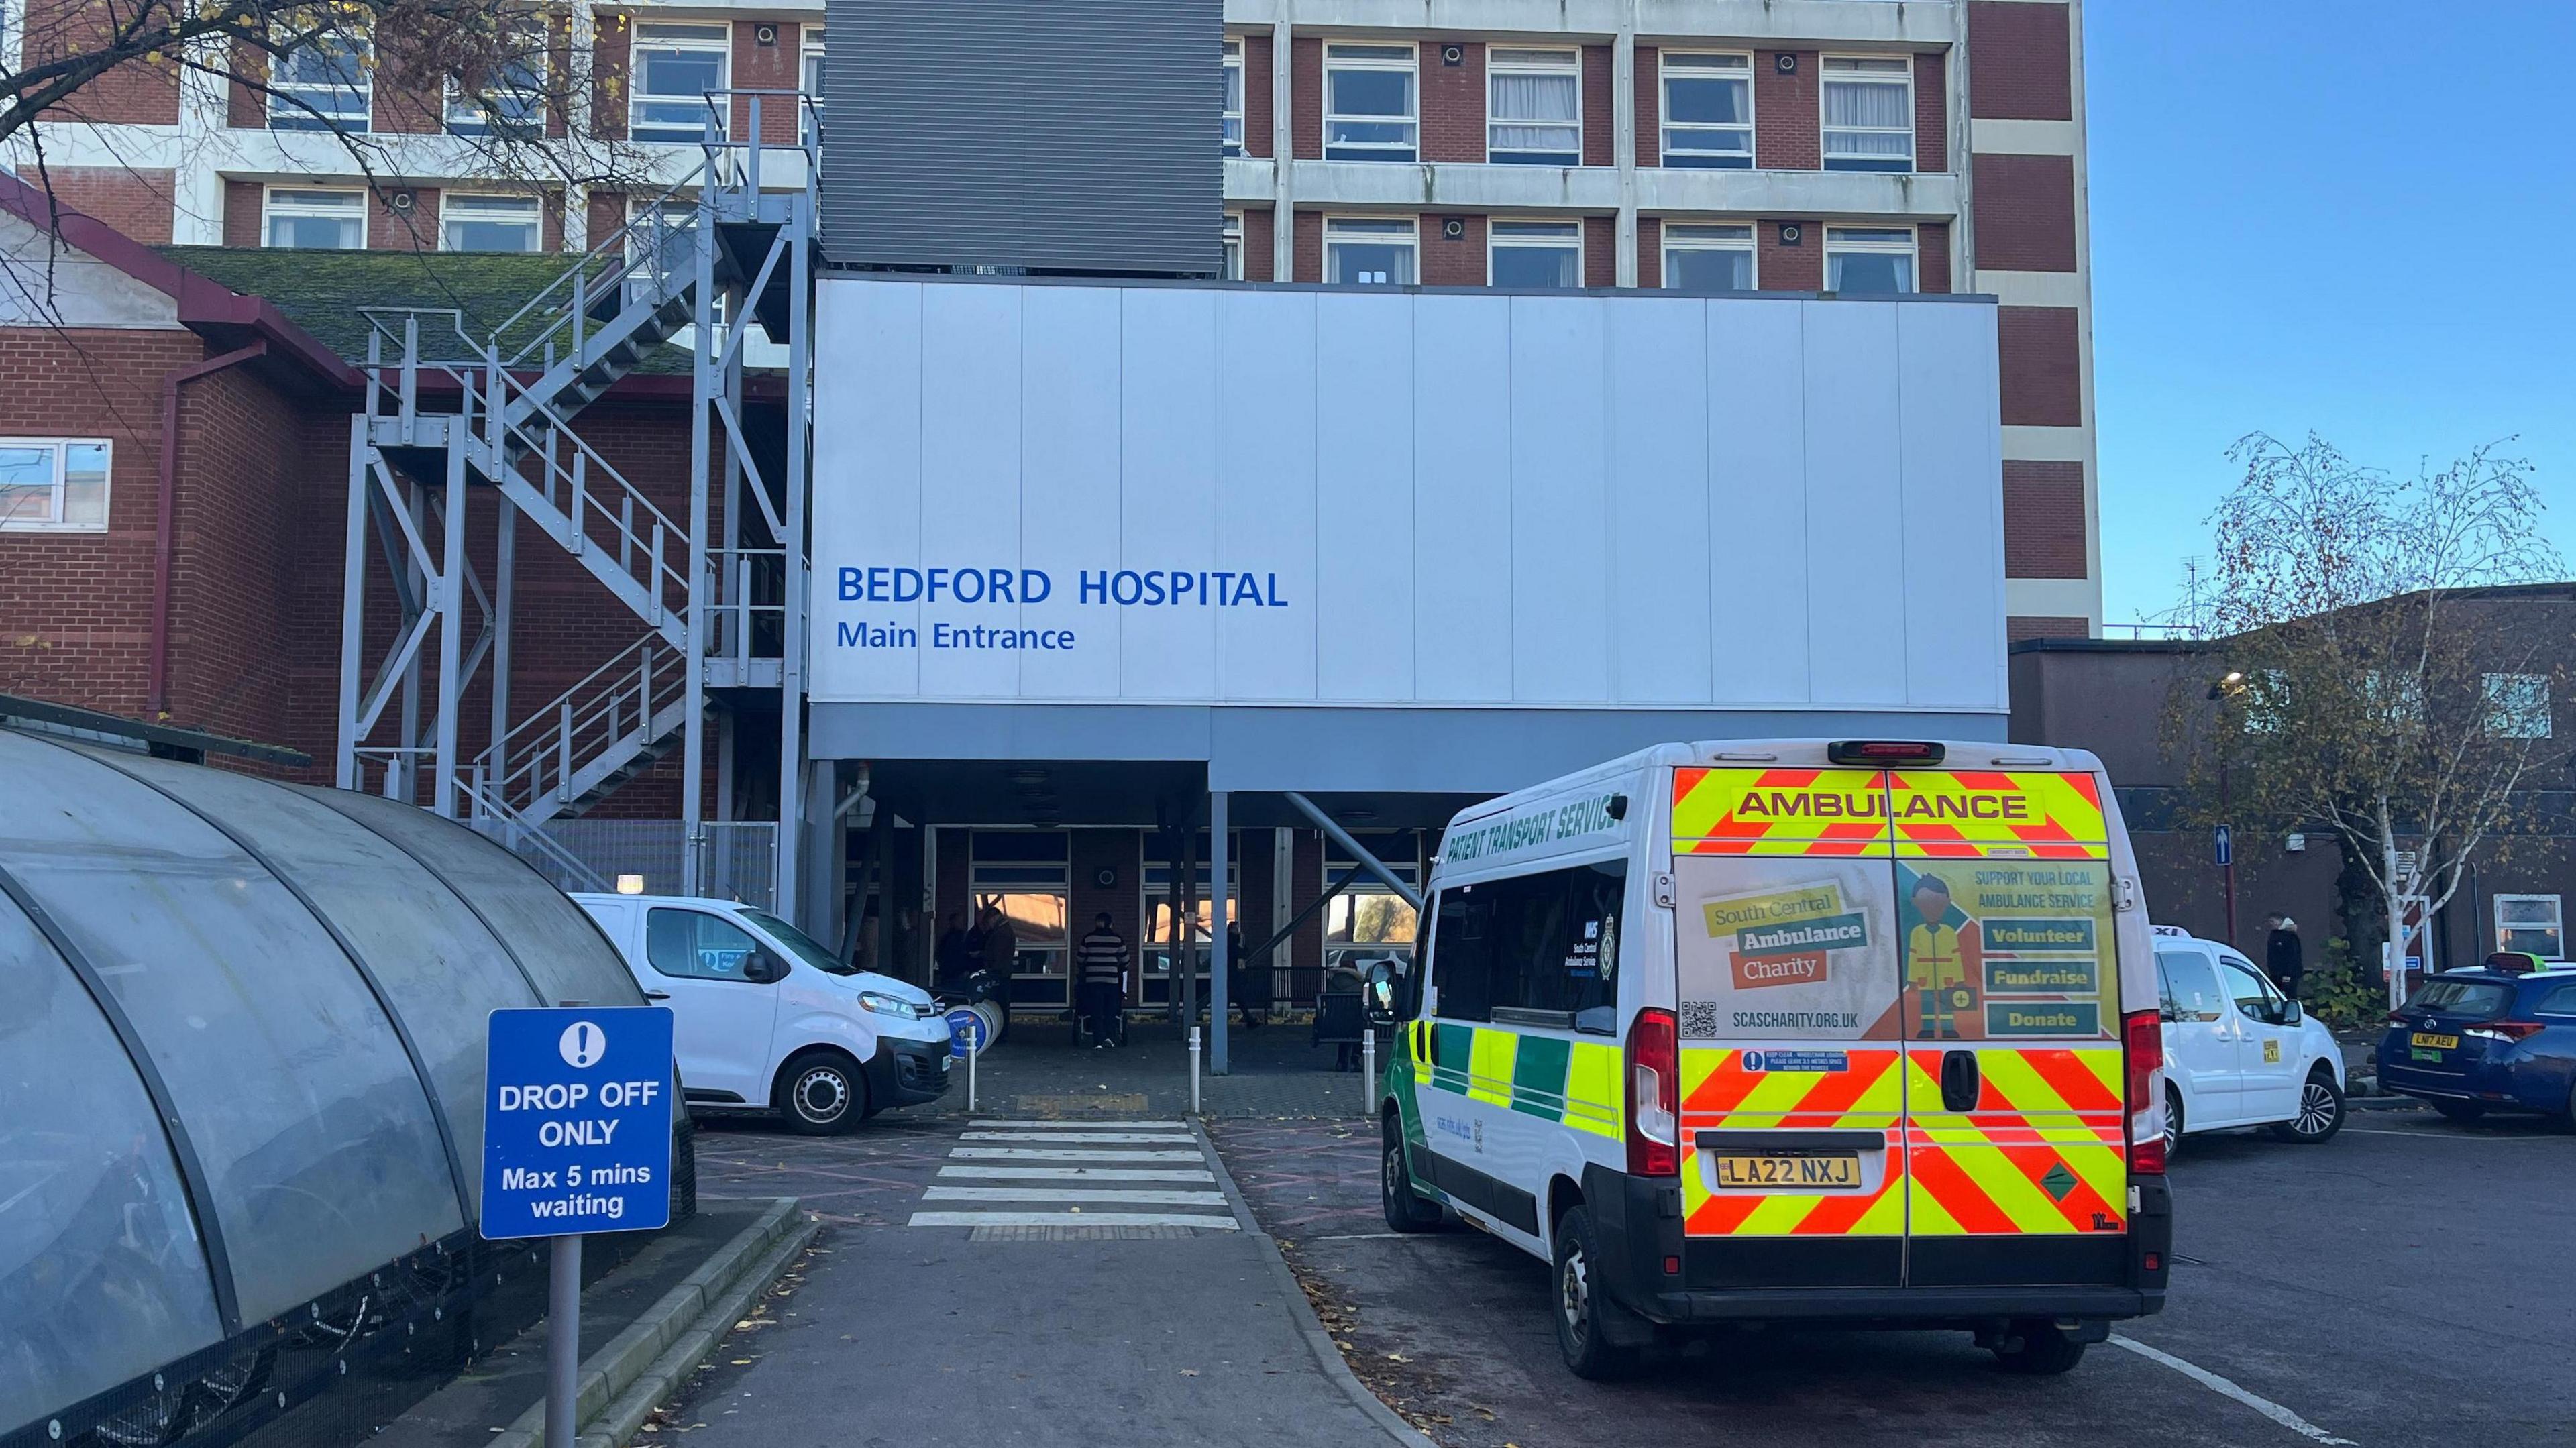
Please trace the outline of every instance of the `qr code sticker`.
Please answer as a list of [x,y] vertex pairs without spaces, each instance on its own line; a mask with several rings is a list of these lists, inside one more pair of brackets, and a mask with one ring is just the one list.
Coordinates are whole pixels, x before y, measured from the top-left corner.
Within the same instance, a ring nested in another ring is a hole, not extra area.
[[1712,1000],[1685,1000],[1681,1003],[1680,1038],[1699,1040],[1715,1039],[1718,1035],[1718,1003]]

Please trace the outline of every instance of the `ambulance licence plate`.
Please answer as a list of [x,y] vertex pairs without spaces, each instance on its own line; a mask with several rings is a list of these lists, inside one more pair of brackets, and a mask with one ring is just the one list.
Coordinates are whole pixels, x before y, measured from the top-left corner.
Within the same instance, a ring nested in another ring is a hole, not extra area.
[[1857,1189],[1862,1184],[1857,1153],[1807,1154],[1759,1154],[1729,1153],[1716,1156],[1717,1184],[1722,1188]]
[[2413,1046],[2444,1050],[2455,1049],[2461,1044],[2458,1035],[2426,1033],[2418,1032],[2411,1035],[2409,1043]]

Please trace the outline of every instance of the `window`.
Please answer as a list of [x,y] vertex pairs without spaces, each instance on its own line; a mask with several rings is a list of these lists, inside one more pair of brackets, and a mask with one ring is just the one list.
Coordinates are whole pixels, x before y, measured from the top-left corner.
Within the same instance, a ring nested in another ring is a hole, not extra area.
[[694,910],[654,907],[647,915],[647,952],[649,965],[658,973],[668,977],[740,982],[749,981],[757,974],[750,967],[761,951],[751,934],[721,917]]
[[702,140],[712,113],[704,93],[727,88],[730,41],[728,26],[718,25],[647,23],[634,26],[633,87],[630,116],[631,135],[635,140],[688,142]]
[[819,112],[824,102],[825,90],[824,66],[826,27],[819,25],[804,25],[800,33],[802,73],[801,85],[804,93]]
[[266,193],[266,230],[268,247],[291,249],[364,249],[366,237],[367,195],[362,191],[272,189]]
[[452,77],[446,85],[445,124],[452,134],[472,136],[494,135],[530,137],[542,134],[545,118],[549,39],[542,26],[515,31],[510,56],[491,76],[479,78],[471,85]]
[[1909,228],[1827,227],[1826,232],[1826,289],[1839,293],[1911,293],[1915,291],[1915,233]]
[[1754,159],[1751,63],[1748,55],[1678,54],[1667,52],[1659,57],[1662,79],[1662,165],[1680,168],[1751,168]]
[[1222,229],[1223,264],[1223,280],[1241,281],[1244,274],[1243,239],[1243,219],[1240,214],[1230,213],[1223,218]]
[[1495,47],[1488,50],[1488,115],[1487,160],[1494,163],[1575,166],[1581,165],[1580,72],[1578,51]]
[[758,909],[744,908],[744,916],[787,947],[800,961],[827,974],[849,976],[861,973],[856,966],[838,959],[821,945],[789,922]]
[[1619,922],[1625,889],[1626,861],[1612,861],[1445,889],[1436,901],[1432,975],[1439,1020],[1496,1021],[1614,1034],[1616,1027]]
[[1756,285],[1754,235],[1751,226],[1684,224],[1666,222],[1662,229],[1664,256],[1663,287],[1673,290],[1700,293],[1754,290]]
[[2537,1013],[2548,1015],[2576,1015],[2576,985],[2560,986],[2543,997],[2535,1008]]
[[369,128],[373,61],[370,42],[364,37],[335,31],[306,35],[303,24],[281,26],[294,40],[278,37],[291,47],[274,59],[270,83],[269,126],[281,130],[340,130],[363,132]]
[[1496,221],[1489,224],[1489,282],[1491,286],[1522,289],[1579,288],[1582,284],[1582,248],[1580,221],[1556,222]]
[[2213,1022],[2221,1018],[2218,980],[2209,959],[2195,952],[2173,951],[2157,953],[2163,1004],[2177,1022]]
[[[2531,953],[2552,961],[2566,958],[2561,895],[2500,895],[2493,897],[2498,951]],[[0,485],[0,497],[5,497],[5,485]]]
[[1325,225],[1326,280],[1333,283],[1349,285],[1411,285],[1415,281],[1417,241],[1412,219],[1328,218]]
[[[630,201],[626,246],[628,271],[625,288],[629,302],[651,295],[659,286],[686,284],[695,272],[694,229],[699,208],[696,200]],[[722,297],[719,293],[718,322],[723,321]]]
[[2549,677],[2537,674],[2490,674],[2483,675],[2488,734],[2503,738],[2540,739],[2551,738],[2552,726]]
[[1014,1000],[1061,1004],[1070,999],[1066,982],[1069,945],[1069,835],[1053,830],[975,831],[970,842],[970,879],[977,922],[987,907],[998,908],[1012,925],[1014,957],[1006,972],[993,961],[986,967],[1028,982],[1010,986]]
[[1416,48],[1409,45],[1327,45],[1325,52],[1324,154],[1327,160],[1364,160],[1410,162],[1417,160]]
[[535,252],[541,249],[541,204],[540,198],[450,194],[442,200],[442,250],[492,252]]
[[1911,58],[1826,57],[1821,62],[1822,163],[1825,170],[1910,172],[1914,166]]
[[1230,38],[1223,42],[1222,138],[1222,153],[1227,156],[1241,156],[1244,145],[1244,63],[1241,40]]
[[[1417,935],[1419,922],[1416,910],[1374,876],[1364,872],[1329,901],[1325,909],[1324,957],[1327,968],[1347,964],[1364,972],[1371,961],[1406,956]],[[1421,835],[1414,831],[1356,830],[1356,841],[1401,881],[1418,889]],[[1329,840],[1325,845],[1323,873],[1326,880],[1339,880],[1358,867],[1357,859]]]
[[102,531],[107,527],[111,448],[104,440],[0,438],[0,529]]

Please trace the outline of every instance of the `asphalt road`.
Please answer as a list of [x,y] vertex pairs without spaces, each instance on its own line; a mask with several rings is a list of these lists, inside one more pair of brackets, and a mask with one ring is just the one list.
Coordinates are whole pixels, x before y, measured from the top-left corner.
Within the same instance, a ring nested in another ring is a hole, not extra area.
[[1443,1444],[1460,1448],[1570,1448],[1613,1441],[1660,1445],[1922,1443],[2223,1445],[2350,1441],[2359,1445],[2576,1443],[2576,1139],[2529,1120],[2456,1127],[2421,1111],[2359,1112],[2337,1141],[2309,1149],[2242,1132],[2192,1140],[2174,1167],[2177,1262],[2166,1312],[2130,1324],[2063,1378],[2018,1378],[1955,1333],[1744,1332],[1709,1340],[1642,1381],[1604,1386],[1578,1381],[1561,1367],[1547,1313],[1545,1268],[1513,1249],[1469,1230],[1398,1239],[1377,1216],[1375,1138],[1363,1123],[1219,1123],[1218,1147],[1265,1228],[1280,1238],[1361,1377]]

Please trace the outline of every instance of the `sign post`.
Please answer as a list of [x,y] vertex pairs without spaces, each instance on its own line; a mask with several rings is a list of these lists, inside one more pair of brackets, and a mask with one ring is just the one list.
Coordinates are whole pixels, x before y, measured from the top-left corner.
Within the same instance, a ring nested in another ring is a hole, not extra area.
[[550,1238],[545,1448],[573,1448],[576,1436],[582,1236],[588,1233],[655,1229],[668,1225],[674,1103],[672,1013],[661,1007],[496,1009],[488,1018],[481,1235],[488,1240]]
[[943,1019],[950,1029],[952,1055],[964,1058],[967,1064],[968,1095],[967,1106],[970,1113],[976,1109],[976,1061],[986,1043],[986,1026],[982,1014],[968,1007],[959,1007],[946,1013]]
[[2236,944],[2237,920],[2235,877],[2232,862],[2232,830],[2228,824],[2218,824],[2213,830],[2213,846],[2214,862],[2223,872],[2225,914],[2228,944]]

